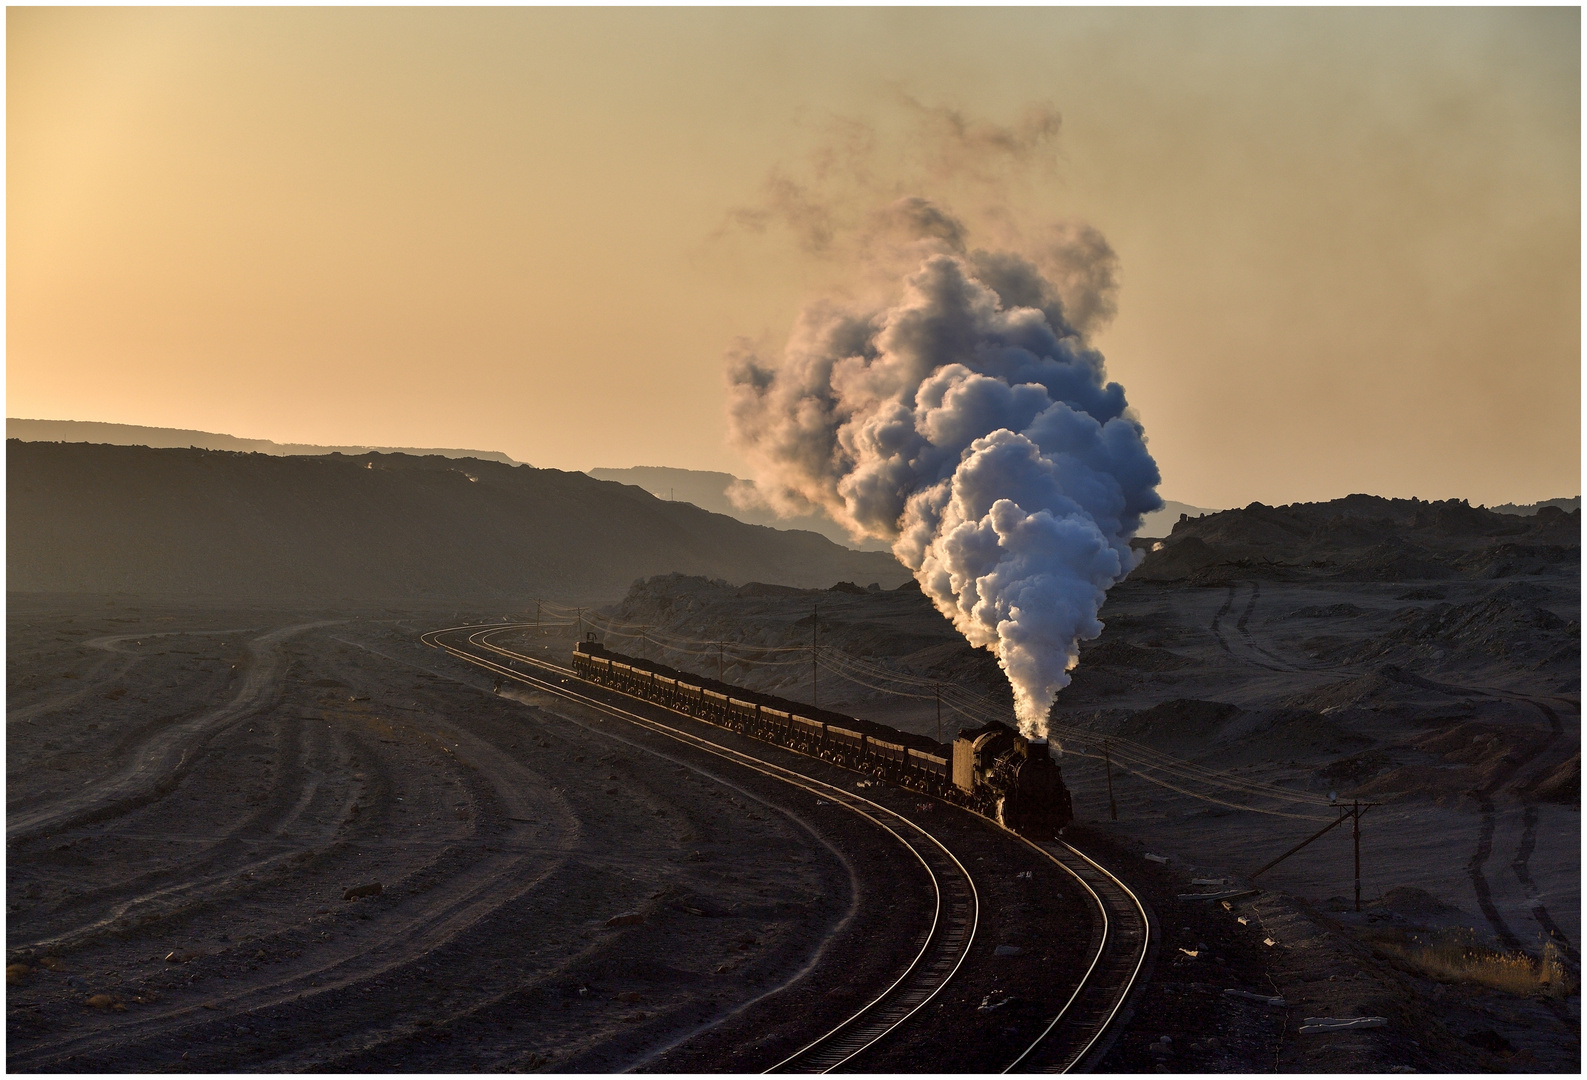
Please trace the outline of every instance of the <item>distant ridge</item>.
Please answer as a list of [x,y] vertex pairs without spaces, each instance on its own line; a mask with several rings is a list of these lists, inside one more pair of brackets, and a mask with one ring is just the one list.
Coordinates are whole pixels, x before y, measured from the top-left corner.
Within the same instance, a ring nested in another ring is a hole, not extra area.
[[890,555],[847,550],[814,533],[757,527],[683,503],[661,501],[639,489],[568,472],[491,461],[394,454],[308,456],[13,440],[7,443],[7,588],[35,593],[117,593],[169,597],[312,599],[321,603],[408,601],[452,605],[466,600],[522,606],[540,598],[580,602],[620,597],[637,578],[672,573],[823,589],[841,580],[896,586],[911,577]]
[[1488,507],[1494,512],[1511,515],[1528,516],[1536,515],[1541,508],[1547,506],[1557,507],[1567,513],[1575,512],[1581,508],[1581,496],[1566,498],[1557,498],[1531,504],[1516,504],[1510,503]]
[[[744,522],[784,529],[804,529],[818,532],[837,543],[865,550],[890,551],[890,544],[880,541],[866,541],[856,546],[844,530],[824,514],[780,520],[771,510],[737,507],[728,496],[728,490],[737,484],[752,488],[753,483],[728,473],[652,466],[627,468],[597,468],[586,470],[594,478],[638,486],[659,498],[689,502],[709,511],[728,515]],[[1191,517],[1219,512],[1215,509],[1168,501],[1163,510],[1145,516],[1139,536],[1157,538],[1167,536],[1182,513]]]
[[752,488],[753,484],[728,473],[654,466],[640,466],[629,468],[594,468],[586,471],[593,478],[641,487],[659,499],[691,503],[707,511],[727,515],[745,523],[783,529],[807,530],[819,533],[835,543],[861,550],[890,551],[890,543],[868,540],[856,544],[841,527],[824,514],[782,519],[766,508],[740,508],[729,499],[728,490],[738,484]]
[[268,454],[276,456],[315,456],[336,453],[355,455],[372,452],[409,454],[417,456],[436,455],[449,458],[474,458],[512,464],[519,463],[502,452],[455,448],[418,448],[353,445],[327,446],[308,444],[281,444],[270,440],[238,438],[230,435],[185,429],[172,429],[100,422],[7,418],[7,438],[28,442],[88,443],[159,448],[195,448]]

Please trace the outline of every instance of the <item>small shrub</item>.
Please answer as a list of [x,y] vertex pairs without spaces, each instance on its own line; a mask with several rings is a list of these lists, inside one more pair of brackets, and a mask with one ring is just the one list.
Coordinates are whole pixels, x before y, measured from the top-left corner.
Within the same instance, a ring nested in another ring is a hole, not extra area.
[[1552,943],[1546,944],[1540,959],[1523,952],[1504,952],[1477,945],[1474,930],[1459,929],[1441,933],[1425,941],[1379,942],[1380,951],[1439,981],[1474,984],[1522,996],[1566,997],[1576,992],[1576,983],[1566,969],[1558,948]]

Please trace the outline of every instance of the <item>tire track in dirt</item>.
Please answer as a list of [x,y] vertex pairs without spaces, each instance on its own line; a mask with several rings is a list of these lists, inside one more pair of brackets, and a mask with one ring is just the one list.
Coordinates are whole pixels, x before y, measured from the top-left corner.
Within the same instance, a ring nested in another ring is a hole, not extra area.
[[160,728],[133,755],[133,760],[117,774],[103,780],[90,781],[68,796],[47,805],[7,816],[7,843],[13,844],[91,821],[117,816],[159,798],[172,790],[193,764],[195,751],[221,730],[262,708],[268,695],[279,692],[284,667],[277,647],[290,637],[334,621],[316,621],[281,628],[256,637],[249,645],[250,659],[233,699],[219,708]]
[[[284,789],[291,786],[302,763],[302,723],[295,718],[288,720],[283,733],[290,742],[289,766],[276,772],[269,799],[258,813],[228,829],[174,863],[76,895],[56,910],[60,915],[87,910],[94,913],[68,927],[55,926],[30,940],[8,942],[8,948],[31,948],[41,951],[60,951],[79,946],[121,921],[144,917],[155,906],[166,915],[174,913],[167,902],[184,894],[208,888],[215,878],[212,870],[229,856],[235,856],[235,838],[257,826],[262,818],[281,812],[280,804],[285,801]],[[118,840],[116,832],[89,840],[113,844]]]
[[[1484,868],[1492,855],[1497,813],[1492,796],[1517,777],[1523,768],[1540,758],[1563,737],[1563,725],[1554,710],[1535,701],[1514,695],[1504,695],[1527,701],[1539,710],[1549,723],[1550,735],[1519,757],[1506,762],[1504,767],[1481,788],[1471,791],[1482,817],[1477,846],[1468,864],[1468,873],[1484,916],[1507,949],[1523,951],[1522,942],[1497,909]],[[1536,805],[1527,804],[1523,810],[1523,836],[1511,868],[1533,901],[1532,913],[1542,927],[1566,948],[1571,947],[1538,897],[1536,887],[1532,884],[1528,865],[1535,841]]]
[[[1236,627],[1246,654],[1239,659],[1265,670],[1288,674],[1323,675],[1332,673],[1315,668],[1300,666],[1285,658],[1259,642],[1249,629],[1249,623],[1259,601],[1261,593],[1260,583],[1254,580],[1242,583],[1249,586],[1251,591],[1249,598],[1236,622]],[[1230,605],[1226,605],[1223,614],[1227,614],[1234,597],[1235,586],[1231,585]],[[1225,643],[1225,649],[1234,655],[1233,651]]]
[[[457,937],[542,885],[570,884],[589,871],[559,858],[520,888],[502,888],[523,856],[496,859],[471,871],[489,893],[481,910],[467,910],[481,889],[462,890],[475,895],[447,896],[461,890],[442,886],[426,894],[424,911],[445,923],[392,934],[388,916],[382,916],[381,943],[333,962],[299,966],[271,985],[209,1001],[204,1011],[191,1002],[152,1016],[144,1009],[136,1020],[116,1024],[113,1031],[35,1047],[14,1056],[13,1066],[35,1068],[91,1059],[94,1054],[114,1048],[119,1060],[142,1045],[161,1062],[170,1058],[154,1044],[205,1045],[207,1032],[225,1033],[240,1018],[257,1027],[279,1010],[320,1018],[368,1002],[363,988],[385,986],[405,965],[423,960],[432,963],[438,949]],[[502,769],[524,775],[497,775],[495,786],[502,795],[506,818],[544,817],[544,806],[513,798],[515,792],[551,790],[545,779],[502,757],[501,751],[453,725],[437,724],[438,739],[462,766],[491,762],[484,772]],[[413,1037],[412,1025],[374,1038],[366,1021],[349,1033],[356,1044],[326,1056],[320,1039],[308,1058],[293,1064],[272,1055],[272,1068],[337,1068],[337,1063],[379,1057],[381,1045]],[[503,1007],[525,990],[519,986],[475,1004],[466,1014]],[[543,854],[546,844],[507,838],[502,845]],[[591,951],[594,945],[567,958],[544,977],[550,980]],[[576,830],[564,837],[563,848],[572,848],[578,838]],[[566,808],[566,800],[557,796],[556,802]]]
[[[163,637],[209,635],[240,635],[252,632],[245,629],[206,631],[202,630],[166,631],[105,635],[83,642],[82,647],[103,650],[111,654],[100,660],[82,680],[79,688],[69,693],[46,699],[8,712],[7,723],[32,723],[34,718],[64,709],[81,701],[107,683],[119,679],[141,659],[140,655],[118,648],[121,643]],[[115,664],[118,657],[122,660],[115,670],[106,672],[106,668]]]
[[[1497,697],[1528,703],[1540,711],[1551,729],[1548,738],[1512,762],[1480,789],[1471,792],[1481,815],[1477,845],[1467,864],[1467,874],[1484,917],[1507,949],[1522,950],[1520,938],[1498,909],[1485,868],[1492,857],[1498,812],[1492,797],[1517,778],[1524,768],[1543,757],[1563,736],[1563,726],[1555,710],[1534,698],[1495,688],[1462,686],[1431,680],[1391,665],[1377,669],[1378,675],[1433,692],[1456,697]],[[1532,916],[1555,943],[1575,961],[1580,956],[1548,911],[1530,874],[1529,861],[1536,844],[1537,807],[1529,802],[1523,806],[1523,833],[1510,869],[1526,891]],[[1260,596],[1260,584],[1250,581],[1251,595],[1235,625],[1252,649],[1282,664],[1283,660],[1255,642],[1247,626]],[[1232,611],[1237,587],[1230,583],[1226,599],[1211,622],[1212,631],[1226,654],[1235,655],[1219,626]],[[1288,665],[1277,667],[1252,661],[1269,670],[1300,673],[1307,670]],[[1342,677],[1353,673],[1352,669],[1336,669]]]
[[[60,1067],[66,1061],[113,1049],[120,1055],[149,1040],[162,1039],[242,1013],[253,1015],[290,1002],[322,1000],[328,994],[375,979],[435,950],[491,913],[551,879],[563,869],[580,838],[581,825],[564,798],[556,795],[547,780],[467,733],[442,724],[448,748],[435,738],[437,749],[485,777],[501,803],[506,834],[488,846],[455,844],[418,870],[393,883],[390,894],[406,893],[413,904],[411,910],[383,912],[379,941],[337,948],[272,978],[199,1002],[188,1000],[120,1015],[119,1022],[87,1034],[72,1035],[12,1052],[8,1066],[30,1070]],[[469,860],[468,864],[445,868],[440,884],[410,889],[407,883],[452,854]],[[525,824],[541,819],[562,825],[548,841],[536,838],[541,826]],[[288,949],[299,928],[290,926],[279,933],[276,948]],[[357,838],[347,838],[339,846],[357,845]]]
[[1523,811],[1523,832],[1516,857],[1511,864],[1512,871],[1525,890],[1530,902],[1531,914],[1548,936],[1572,961],[1579,962],[1579,952],[1554,920],[1541,899],[1540,892],[1530,873],[1529,861],[1535,847],[1539,815],[1536,805],[1527,805]]
[[1261,594],[1260,583],[1254,580],[1248,583],[1251,589],[1251,595],[1237,622],[1237,628],[1247,647],[1252,651],[1272,661],[1275,666],[1256,661],[1257,664],[1270,670],[1293,673],[1312,673],[1314,669],[1303,668],[1285,659],[1258,641],[1248,628],[1249,622],[1255,610]]
[[[562,716],[582,729],[585,734],[620,744],[629,752],[674,765],[710,782],[716,788],[735,792],[794,824],[833,856],[848,876],[850,903],[843,917],[826,931],[803,965],[776,985],[701,1024],[691,1026],[684,1037],[689,1039],[741,1012],[749,1006],[802,980],[824,960],[829,946],[855,918],[861,892],[856,869],[844,855],[808,821],[789,808],[750,791],[713,770],[685,760],[670,751],[659,751],[609,730],[604,726]],[[327,1056],[322,1052],[272,1062],[272,1067],[354,1070],[396,1067],[389,1050],[404,1043],[416,1049],[427,1045],[428,1034],[409,1025],[369,1041],[367,1028],[362,1031],[363,1045]],[[594,946],[569,957],[528,984],[517,986],[478,1002],[470,1009],[447,1018],[447,1023],[491,1016],[510,1009],[513,1002],[529,1000],[537,987],[545,986],[596,952]],[[346,642],[399,664],[438,674],[435,670],[390,656],[356,642]],[[532,705],[528,699],[512,693],[512,697]],[[452,673],[442,677],[467,682]],[[673,799],[667,799],[668,804],[681,811]],[[657,1016],[652,1021],[665,1022],[665,1016]],[[492,1068],[504,1067],[498,1062]]]
[[1484,867],[1492,853],[1496,816],[1494,804],[1486,789],[1473,791],[1472,796],[1477,800],[1481,817],[1477,846],[1468,863],[1468,874],[1478,901],[1479,907],[1505,948],[1517,951],[1522,950],[1522,944],[1496,907],[1492,897],[1492,891],[1484,872]]
[[1237,621],[1237,629],[1249,639],[1248,623],[1257,603],[1260,593],[1260,587],[1258,582],[1249,582],[1251,589],[1251,596]]
[[[505,1060],[485,1061],[470,1057],[468,1047],[439,1045],[431,1027],[415,1027],[411,1017],[402,1015],[383,1031],[362,1025],[349,1033],[354,1046],[325,1045],[271,1062],[271,1068],[341,1072],[420,1071],[468,1071],[535,1066],[528,1048]],[[602,981],[588,973],[601,967],[622,966],[622,937],[613,935],[582,948],[563,948],[560,958],[537,957],[541,966],[533,975],[471,1001],[465,1009],[443,1011],[432,1018],[453,1034],[472,1029],[509,1027],[550,988],[569,979],[588,984]],[[795,823],[832,854],[853,882],[856,874],[849,860],[804,819],[713,772],[663,754],[658,756]],[[670,813],[680,816],[694,835],[708,835],[714,810],[725,809],[670,797],[657,786],[634,777],[626,789],[633,796],[643,787],[646,802],[663,802]],[[700,1032],[804,977],[825,955],[825,946],[854,919],[858,895],[851,891],[851,906],[807,963],[792,975],[704,1025],[692,1026],[677,1042]],[[651,1002],[646,1027],[671,1029],[693,1005],[687,998],[671,1004]],[[626,864],[580,860],[566,868],[566,877],[545,891],[554,893],[599,870],[627,869]],[[565,1046],[563,1071],[587,1071],[576,1063],[579,1053],[593,1050],[608,1033],[597,1029],[586,1034],[586,1050]],[[650,757],[656,752],[633,747]],[[607,734],[595,728],[590,734]]]
[[[325,774],[311,763],[324,755],[313,752],[316,735],[307,737],[303,717],[289,717],[282,732],[288,745],[283,767],[275,772],[270,794],[258,811],[189,853],[178,862],[78,896],[57,910],[64,913],[88,909],[94,914],[65,928],[56,927],[34,940],[8,944],[8,948],[31,948],[38,952],[60,952],[76,948],[104,934],[140,924],[188,915],[219,902],[217,890],[230,883],[268,873],[283,863],[326,852],[335,835],[350,821],[354,794],[306,846],[290,844],[283,836],[305,813],[319,791]],[[325,733],[333,748],[342,742],[333,732]],[[114,844],[114,833],[101,839]],[[259,848],[275,849],[260,857]]]
[[1227,587],[1228,592],[1224,602],[1214,615],[1210,625],[1211,631],[1216,639],[1219,646],[1224,652],[1232,655],[1232,651],[1220,628],[1221,620],[1231,612],[1237,586],[1231,583]]
[[[1550,939],[1573,961],[1579,962],[1580,954],[1557,924],[1543,902],[1540,891],[1530,873],[1529,861],[1535,849],[1539,812],[1537,805],[1529,802],[1523,808],[1523,833],[1510,869],[1527,894],[1532,915]],[[1540,756],[1563,737],[1564,728],[1556,710],[1541,702],[1532,699],[1531,704],[1541,712],[1550,725],[1550,738],[1535,756]]]

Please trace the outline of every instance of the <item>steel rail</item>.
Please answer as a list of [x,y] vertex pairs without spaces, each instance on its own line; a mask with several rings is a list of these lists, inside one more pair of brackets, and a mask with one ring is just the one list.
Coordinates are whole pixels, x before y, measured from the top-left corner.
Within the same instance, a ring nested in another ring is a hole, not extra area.
[[[1076,988],[1044,1031],[1003,1072],[1010,1072],[1027,1063],[1042,1062],[1039,1071],[1065,1073],[1081,1068],[1110,1029],[1137,985],[1150,947],[1150,920],[1140,899],[1125,883],[1092,858],[1061,839],[1055,847],[1013,833],[1019,840],[1071,875],[1090,896],[1102,920],[1098,946]],[[572,670],[491,644],[487,638],[519,627],[523,624],[499,624],[477,630],[470,641],[508,659],[523,660],[565,676],[578,677]]]
[[[955,855],[921,826],[885,806],[837,787],[599,700],[450,645],[440,636],[468,631],[467,643],[510,660],[522,661],[555,674],[561,679],[577,678],[572,670],[494,645],[487,639],[494,634],[523,628],[524,623],[456,626],[423,634],[420,641],[477,666],[667,736],[699,750],[828,799],[877,825],[896,839],[921,862],[932,882],[935,904],[932,923],[915,958],[891,985],[842,1022],[766,1072],[828,1072],[854,1060],[930,1003],[960,970],[975,938],[979,920],[979,900],[972,876]],[[858,803],[902,823],[930,843],[918,847]],[[948,882],[948,919],[943,917],[945,877]]]
[[[770,767],[788,775],[777,777],[811,792],[806,780],[819,784],[831,799],[844,801],[850,808],[885,829],[914,853],[931,877],[936,904],[931,927],[923,938],[921,950],[897,980],[860,1010],[767,1071],[772,1072],[828,1072],[852,1061],[924,1007],[954,977],[967,956],[978,925],[978,896],[968,871],[948,849],[915,823],[867,799],[778,766]],[[468,636],[470,643],[510,659],[522,660],[562,673],[571,671],[492,644],[488,638],[517,626],[484,628]],[[849,804],[862,802],[895,817],[932,843],[923,851],[872,815]],[[736,751],[728,751],[738,763],[755,762],[752,768],[765,774],[768,763]],[[942,919],[944,879],[948,882],[950,920]],[[930,965],[924,964],[929,954],[937,954]]]
[[[1070,1073],[1084,1064],[1110,1029],[1137,985],[1150,947],[1150,920],[1140,899],[1124,882],[1086,854],[1061,839],[1053,847],[1013,833],[1019,840],[1072,876],[1091,897],[1101,919],[1098,947],[1076,988],[1044,1031],[1003,1071],[1010,1072],[1029,1062],[1043,1072]],[[490,644],[488,637],[520,627],[518,623],[488,627],[473,635],[477,644],[507,658],[523,660],[565,676],[579,677],[571,670]]]
[[[827,1072],[853,1060],[929,1003],[959,970],[973,942],[978,923],[978,897],[971,876],[956,857],[920,826],[884,807],[839,788],[692,735],[507,668],[514,678],[654,729],[660,729],[699,748],[842,804],[892,834],[921,861],[932,881],[936,903],[932,927],[923,938],[921,951],[893,984],[851,1016],[768,1071]],[[519,628],[519,623],[473,628],[467,642],[512,660],[521,660],[566,676],[572,671],[492,644],[488,639],[492,635]],[[931,843],[923,852],[899,833],[853,803],[863,803],[904,823]],[[477,659],[439,642],[448,652],[500,672],[500,665]],[[950,882],[949,920],[942,919],[944,877]],[[934,952],[936,958],[929,966],[923,962]]]
[[1039,844],[1022,837],[1026,843],[1078,879],[1097,903],[1104,922],[1100,942],[1086,973],[1067,1002],[1044,1031],[1004,1072],[1011,1072],[1028,1063],[1042,1062],[1034,1071],[1068,1073],[1081,1067],[1109,1030],[1137,986],[1150,946],[1150,919],[1138,896],[1122,881],[1095,860],[1060,838],[1054,845]]

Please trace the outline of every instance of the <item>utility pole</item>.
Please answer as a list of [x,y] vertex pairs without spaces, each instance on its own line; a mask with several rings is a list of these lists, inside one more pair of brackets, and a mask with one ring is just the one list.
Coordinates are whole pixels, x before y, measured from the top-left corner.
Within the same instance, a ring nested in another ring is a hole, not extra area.
[[1117,821],[1117,809],[1114,797],[1111,775],[1111,765],[1107,739],[1104,739],[1103,746],[1110,814],[1110,821]]
[[1339,816],[1306,839],[1295,845],[1281,855],[1246,875],[1247,881],[1252,880],[1309,845],[1334,828],[1343,824],[1348,820],[1352,822],[1353,830],[1355,869],[1355,911],[1360,912],[1361,885],[1360,874],[1360,817],[1365,811],[1381,804],[1369,803],[1363,805],[1358,798],[1350,807],[1336,806]]
[[934,687],[934,691],[936,703],[936,722],[937,742],[941,745],[941,709],[940,680],[935,682]]
[[536,599],[536,617],[535,621],[537,638],[542,637],[541,618],[541,600]]
[[813,604],[812,621],[812,706],[818,709],[817,654],[817,636],[818,606]]
[[1352,813],[1353,819],[1354,862],[1355,878],[1355,912],[1359,913],[1361,909],[1360,830],[1360,803],[1357,799],[1353,805]]
[[584,640],[584,635],[582,615],[582,609],[581,607],[577,609],[578,617],[577,640],[581,641]]
[[725,646],[725,642],[719,641],[718,643],[719,653],[719,682],[725,682],[724,672],[725,668],[724,654]]

